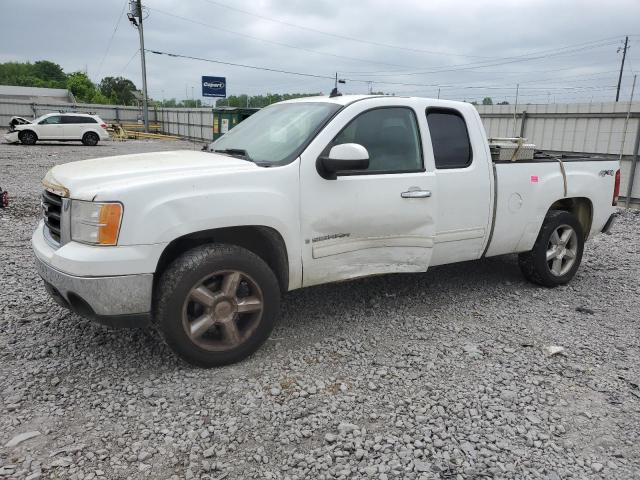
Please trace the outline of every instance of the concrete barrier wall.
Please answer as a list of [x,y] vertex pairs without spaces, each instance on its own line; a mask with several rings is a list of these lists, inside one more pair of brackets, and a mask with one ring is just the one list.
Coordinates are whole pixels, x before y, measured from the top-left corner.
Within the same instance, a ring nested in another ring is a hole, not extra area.
[[[624,197],[627,193],[628,179],[633,157],[637,152],[640,135],[640,102],[633,103],[627,123],[628,102],[614,103],[566,104],[538,104],[477,106],[488,136],[493,137],[523,136],[540,149],[557,152],[599,155],[616,158],[623,152],[623,159],[621,168],[622,180],[621,192]],[[0,126],[8,125],[10,118],[15,115],[32,118],[51,112],[62,111],[74,111],[95,113],[108,123],[114,122],[135,123],[142,120],[142,109],[137,107],[83,104],[45,104],[33,103],[22,100],[0,100]],[[149,121],[159,124],[164,133],[201,141],[211,141],[213,133],[213,108],[149,108]],[[632,195],[633,200],[640,200],[640,166],[636,170]]]

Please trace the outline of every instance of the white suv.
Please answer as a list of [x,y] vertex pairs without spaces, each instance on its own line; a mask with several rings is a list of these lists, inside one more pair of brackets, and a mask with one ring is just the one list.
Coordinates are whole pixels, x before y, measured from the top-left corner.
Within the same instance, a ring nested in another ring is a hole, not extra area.
[[109,136],[106,123],[96,115],[77,113],[50,113],[42,116],[29,123],[14,126],[7,136],[7,140],[19,141],[25,145],[32,145],[41,140],[72,141],[81,141],[84,145],[93,146],[97,145],[100,140],[108,140]]

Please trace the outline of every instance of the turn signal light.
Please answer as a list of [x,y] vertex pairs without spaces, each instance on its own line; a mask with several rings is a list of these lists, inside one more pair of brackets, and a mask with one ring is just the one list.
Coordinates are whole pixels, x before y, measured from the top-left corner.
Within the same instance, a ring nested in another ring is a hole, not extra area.
[[117,242],[121,218],[122,216],[122,205],[118,203],[106,203],[101,206],[99,216],[98,243],[102,245],[115,245]]

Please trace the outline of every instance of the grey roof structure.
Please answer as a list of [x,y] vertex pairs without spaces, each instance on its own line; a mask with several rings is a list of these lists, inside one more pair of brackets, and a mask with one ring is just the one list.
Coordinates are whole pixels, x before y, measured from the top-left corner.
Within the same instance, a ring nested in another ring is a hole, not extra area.
[[15,86],[5,85],[0,85],[0,100],[24,100],[43,103],[55,103],[66,104],[75,103],[75,99],[73,95],[69,90],[63,89],[59,89],[32,87]]

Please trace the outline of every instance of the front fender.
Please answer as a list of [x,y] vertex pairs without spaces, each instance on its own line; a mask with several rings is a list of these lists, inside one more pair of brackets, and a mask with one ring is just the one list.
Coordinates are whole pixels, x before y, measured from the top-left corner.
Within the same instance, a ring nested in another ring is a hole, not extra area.
[[167,244],[176,239],[195,232],[228,227],[251,226],[262,226],[274,229],[282,236],[291,262],[300,263],[301,254],[299,215],[299,196],[298,161],[282,167],[264,168],[195,177],[171,178],[148,184],[132,186],[127,190],[124,186],[119,193],[103,193],[108,198],[118,198],[125,205],[118,245]]

